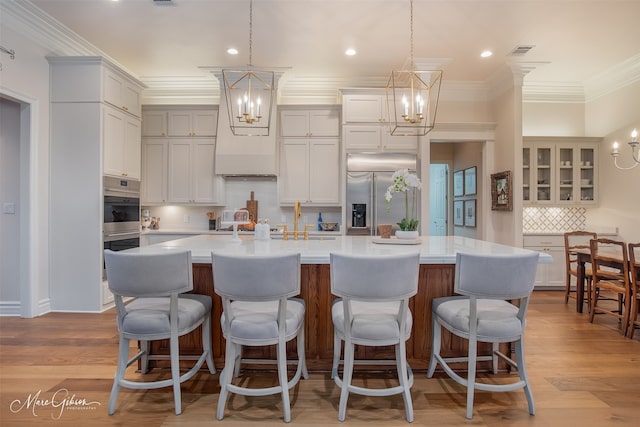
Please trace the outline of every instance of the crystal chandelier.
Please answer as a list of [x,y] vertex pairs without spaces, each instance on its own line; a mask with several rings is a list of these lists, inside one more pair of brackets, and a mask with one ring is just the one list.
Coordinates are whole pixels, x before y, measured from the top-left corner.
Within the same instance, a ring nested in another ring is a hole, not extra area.
[[622,167],[617,164],[617,159],[620,155],[619,148],[619,144],[616,140],[613,144],[611,155],[613,157],[615,166],[619,169],[624,170],[629,170],[634,168],[640,164],[640,154],[636,151],[638,147],[639,143],[637,138],[639,134],[635,128],[631,133],[631,139],[628,143],[631,149],[631,156],[634,162],[631,166],[627,167]]
[[252,46],[253,0],[250,0],[249,15],[249,63],[247,67],[236,69],[222,69],[222,76],[231,131],[235,135],[264,136],[269,135],[269,131],[275,87],[275,71],[252,66]]
[[442,70],[418,71],[415,65],[413,43],[413,0],[410,0],[410,27],[411,31],[410,46],[410,70],[392,71],[386,88],[387,96],[387,106],[391,135],[409,135],[422,136],[427,134],[434,127],[442,77]]

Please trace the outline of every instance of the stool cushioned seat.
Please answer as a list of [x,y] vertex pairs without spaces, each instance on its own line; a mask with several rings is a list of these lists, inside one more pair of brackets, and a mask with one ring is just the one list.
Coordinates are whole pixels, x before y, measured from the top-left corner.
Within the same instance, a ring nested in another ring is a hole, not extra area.
[[[360,339],[365,340],[400,340],[397,318],[400,307],[400,302],[372,302],[352,301],[351,306],[353,321],[351,325],[351,335],[352,339],[356,340]],[[343,300],[340,299],[335,301],[332,307],[332,319],[336,330],[340,335],[344,335],[344,317]],[[407,309],[404,336],[410,336],[413,321],[411,311]]]
[[[239,339],[258,341],[262,340],[269,341],[277,340],[279,335],[278,316],[278,301],[250,302],[252,301],[233,301],[231,305],[233,312],[233,322],[229,322],[231,326],[231,331],[224,331],[225,336],[229,335]],[[301,299],[290,298],[287,302],[285,321],[285,339],[292,339],[297,333],[299,325],[304,321],[305,309],[304,303]],[[227,325],[224,312],[221,317],[221,325]]]
[[[126,334],[133,334],[139,339],[153,340],[156,335],[164,337],[171,332],[170,319],[170,301],[166,298],[138,298],[127,305],[127,312],[122,320],[122,332]],[[195,323],[212,310],[212,302],[210,296],[195,294],[186,294],[178,297],[178,334],[183,335],[191,331]]]
[[[522,331],[524,325],[517,317],[518,311],[517,307],[505,301],[499,300],[491,300],[477,299],[477,334],[478,340],[499,338],[506,341],[518,339]],[[439,318],[443,320],[456,335],[468,337],[469,331],[470,313],[468,297],[464,296],[435,298],[433,302],[433,311],[437,313]]]

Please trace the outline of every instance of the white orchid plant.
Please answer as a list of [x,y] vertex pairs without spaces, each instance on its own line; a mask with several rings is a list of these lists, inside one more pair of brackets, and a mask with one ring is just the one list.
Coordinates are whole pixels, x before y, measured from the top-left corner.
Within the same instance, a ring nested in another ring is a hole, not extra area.
[[[415,231],[418,227],[419,221],[416,217],[417,209],[417,191],[421,189],[421,184],[420,180],[415,174],[409,173],[409,169],[402,169],[395,172],[392,177],[393,184],[388,187],[385,194],[385,199],[387,206],[387,212],[391,209],[390,203],[394,192],[405,192],[405,216],[398,225],[402,231]],[[411,209],[409,209],[409,194],[411,191]]]

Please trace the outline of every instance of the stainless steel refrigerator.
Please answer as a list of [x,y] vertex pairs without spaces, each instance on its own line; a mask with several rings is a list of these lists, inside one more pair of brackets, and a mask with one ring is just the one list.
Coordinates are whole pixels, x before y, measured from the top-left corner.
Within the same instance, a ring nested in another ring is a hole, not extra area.
[[[348,154],[347,159],[347,181],[346,185],[347,235],[378,235],[377,224],[392,224],[394,231],[399,229],[397,224],[405,215],[405,195],[400,193],[394,193],[390,205],[386,204],[384,196],[387,188],[392,184],[392,176],[395,171],[408,168],[411,173],[416,173],[418,165],[418,157],[412,154],[392,153],[376,153],[366,154]],[[417,201],[417,218],[420,218],[420,201],[418,192]]]

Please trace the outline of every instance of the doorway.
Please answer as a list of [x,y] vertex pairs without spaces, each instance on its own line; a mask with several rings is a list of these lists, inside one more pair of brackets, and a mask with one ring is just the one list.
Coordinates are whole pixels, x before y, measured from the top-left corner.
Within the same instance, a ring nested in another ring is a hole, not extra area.
[[430,217],[429,234],[432,236],[444,236],[448,235],[448,219],[449,169],[449,164],[432,163],[430,166],[430,185],[429,194],[430,202],[429,206],[430,212]]
[[20,214],[21,210],[20,199],[20,104],[0,96],[0,198],[2,209],[0,216],[0,258],[0,298],[9,314],[18,314],[20,308],[14,304],[21,299],[20,280]]
[[[40,307],[38,303],[39,264],[37,254],[39,234],[36,228],[37,220],[34,209],[36,194],[31,187],[35,180],[37,169],[32,166],[36,155],[38,112],[38,100],[2,87],[0,91],[0,130],[0,179],[2,183],[0,189],[2,232],[0,255],[3,259],[0,275],[0,315],[12,315],[26,317],[34,317],[47,311],[46,302]],[[40,288],[46,290],[49,283],[45,280]]]

